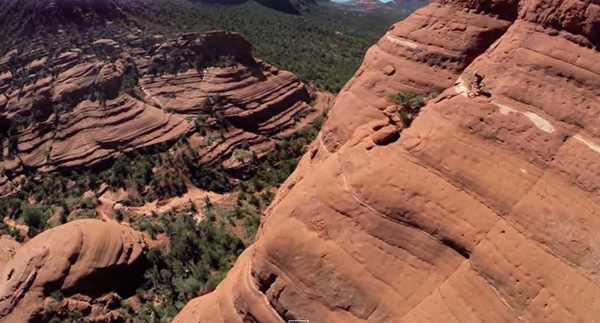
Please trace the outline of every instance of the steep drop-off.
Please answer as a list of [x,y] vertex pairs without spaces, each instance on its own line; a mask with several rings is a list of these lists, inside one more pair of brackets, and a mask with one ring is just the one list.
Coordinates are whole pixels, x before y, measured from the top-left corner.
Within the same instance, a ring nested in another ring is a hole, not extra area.
[[[282,191],[264,219],[255,245],[247,250],[215,292],[190,302],[174,322],[284,322],[290,319],[307,319],[311,322],[596,322],[600,307],[599,257],[600,171],[600,136],[597,118],[600,75],[598,44],[598,3],[591,1],[522,0],[518,1],[468,1],[431,4],[396,26],[368,53],[362,68],[341,94],[322,132],[324,143],[318,140],[292,177],[297,181],[291,190]],[[387,93],[405,91],[444,91],[427,105],[411,125],[397,137],[377,135],[389,131],[389,119],[379,110],[387,107]],[[476,69],[484,76],[490,96],[467,97],[468,80]],[[442,46],[441,39],[457,41]]]
[[[217,238],[213,226],[199,210],[197,216],[178,211],[178,231],[187,236],[196,235],[194,253],[201,249],[203,256],[211,251],[197,246],[209,240],[213,259],[220,259],[206,268],[206,281],[195,280],[191,290],[166,296],[158,288],[149,269],[168,271],[180,287],[190,271],[178,264],[191,262],[186,256],[171,254],[170,242],[179,246],[176,233],[162,234],[158,240],[147,239],[150,247],[160,246],[149,253],[139,223],[145,220],[160,222],[156,217],[134,217],[124,205],[144,194],[137,202],[140,214],[152,213],[148,205],[160,206],[166,211],[184,204],[194,207],[218,201],[192,185],[217,190],[234,181],[226,175],[246,174],[256,169],[260,157],[272,151],[277,141],[308,125],[322,113],[308,105],[314,96],[296,76],[253,57],[252,46],[241,34],[219,31],[164,36],[140,30],[129,19],[131,12],[119,10],[125,1],[99,0],[54,0],[14,2],[0,0],[0,31],[22,31],[0,41],[0,213],[4,232],[26,242],[22,245],[8,238],[0,239],[0,301],[0,322],[46,322],[50,321],[123,322],[134,315],[137,321],[145,321],[144,314],[160,320],[170,320],[182,304],[202,290],[211,288],[207,281],[226,268],[243,247],[242,242],[219,225]],[[144,173],[143,183],[127,180],[141,168]],[[78,174],[86,173],[74,181],[67,178]],[[107,222],[78,218],[97,217]],[[200,237],[200,225],[208,233]],[[137,289],[147,289],[143,295],[136,294]],[[20,25],[18,17],[29,18]],[[145,161],[131,161],[139,156]],[[111,201],[110,195],[122,197]]]
[[440,92],[452,85],[462,70],[504,33],[516,16],[517,1],[506,0],[495,6],[484,6],[477,2],[443,1],[437,2],[418,10],[406,19],[392,26],[386,35],[367,52],[363,63],[352,80],[348,83],[339,95],[335,105],[343,108],[333,108],[322,134],[327,149],[334,151],[347,141],[356,127],[369,121],[384,117],[383,110],[388,106],[387,95],[393,92],[404,91],[425,94],[433,92]]

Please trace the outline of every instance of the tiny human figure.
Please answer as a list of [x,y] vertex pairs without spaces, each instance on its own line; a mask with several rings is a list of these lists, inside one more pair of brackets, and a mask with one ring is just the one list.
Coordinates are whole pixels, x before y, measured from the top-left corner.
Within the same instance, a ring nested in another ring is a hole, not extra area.
[[481,85],[484,78],[483,76],[478,73],[478,71],[474,71],[473,76],[473,83],[474,87],[478,90],[481,90]]

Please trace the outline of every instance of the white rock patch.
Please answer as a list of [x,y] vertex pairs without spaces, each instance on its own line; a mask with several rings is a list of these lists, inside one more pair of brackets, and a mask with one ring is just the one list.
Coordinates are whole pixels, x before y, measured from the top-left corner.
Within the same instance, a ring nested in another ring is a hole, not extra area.
[[418,44],[415,43],[411,41],[398,37],[390,35],[386,35],[386,38],[393,43],[406,47],[413,49],[415,49],[419,47]]
[[456,82],[455,85],[454,90],[455,88],[456,93],[461,94],[461,93],[466,96],[468,94],[468,90],[467,86],[465,86],[464,82],[461,77],[459,77]]
[[536,114],[531,112],[526,112],[522,114],[530,119],[534,124],[537,127],[541,130],[548,133],[551,133],[555,131],[555,129],[552,124],[543,118]]
[[512,108],[505,105],[500,104],[496,103],[496,106],[500,107],[499,108],[499,112],[504,115],[508,115],[511,113],[517,113],[518,111]]
[[573,138],[585,144],[592,150],[598,153],[600,153],[600,146],[597,145],[583,138],[579,135],[575,135]]

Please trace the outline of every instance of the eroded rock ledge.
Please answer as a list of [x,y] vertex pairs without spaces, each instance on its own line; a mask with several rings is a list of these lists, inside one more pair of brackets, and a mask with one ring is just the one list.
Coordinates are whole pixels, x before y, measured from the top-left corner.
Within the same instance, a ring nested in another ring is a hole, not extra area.
[[254,151],[260,156],[274,147],[273,139],[296,130],[321,113],[308,105],[313,95],[292,73],[281,71],[252,57],[252,45],[238,34],[216,31],[201,35],[187,34],[175,39],[164,40],[160,37],[142,40],[140,33],[133,33],[114,39],[98,39],[87,48],[51,53],[38,50],[25,53],[11,51],[0,60],[0,118],[0,186],[24,170],[47,171],[88,167],[133,149],[175,140],[184,135],[196,137],[191,140],[199,144],[208,140],[196,134],[199,114],[205,114],[205,123],[227,122],[218,139],[202,145],[199,153],[204,164],[222,163],[227,168],[241,167],[233,160],[232,153],[241,146]]

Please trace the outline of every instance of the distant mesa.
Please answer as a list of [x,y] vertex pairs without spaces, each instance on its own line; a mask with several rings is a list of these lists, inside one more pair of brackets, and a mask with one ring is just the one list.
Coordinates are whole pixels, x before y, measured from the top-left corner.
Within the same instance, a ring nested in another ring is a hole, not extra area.
[[[315,5],[319,2],[323,2],[323,0],[253,0],[258,3],[267,7],[283,12],[291,14],[299,14],[301,9]],[[190,0],[193,1],[208,4],[228,4],[228,5],[245,3],[250,0]]]
[[380,12],[396,12],[399,10],[407,10],[411,12],[428,3],[430,0],[393,0],[388,2],[384,2],[377,0],[349,0],[345,1],[337,1],[333,3],[341,8],[359,11]]

